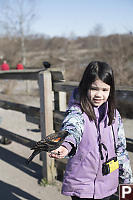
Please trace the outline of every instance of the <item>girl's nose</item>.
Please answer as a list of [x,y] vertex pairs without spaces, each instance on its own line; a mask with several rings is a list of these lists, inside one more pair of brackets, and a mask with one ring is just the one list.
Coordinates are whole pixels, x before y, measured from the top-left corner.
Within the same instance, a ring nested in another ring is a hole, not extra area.
[[100,90],[96,92],[95,96],[100,97],[102,96],[102,92]]

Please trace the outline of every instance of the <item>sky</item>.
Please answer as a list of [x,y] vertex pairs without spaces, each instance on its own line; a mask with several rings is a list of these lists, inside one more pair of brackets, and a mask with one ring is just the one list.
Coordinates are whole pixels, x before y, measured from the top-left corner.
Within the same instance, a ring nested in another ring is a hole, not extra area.
[[39,32],[37,33],[48,35],[52,37],[55,36],[68,36],[72,35],[81,36],[86,36],[93,32],[96,27],[101,26],[101,35],[108,35],[112,34],[117,33],[121,34],[128,33],[133,30],[133,0],[37,0],[36,6],[36,10],[37,16],[34,24],[32,28],[33,32]]
[[30,7],[34,8],[35,17],[33,21],[31,21],[31,34],[37,34],[37,33],[52,37],[57,36],[70,37],[79,36],[83,37],[97,32],[95,31],[99,26],[99,34],[104,35],[108,35],[117,33],[122,34],[126,33],[133,32],[133,0],[0,0],[1,15],[0,18],[1,19],[6,16],[2,14],[2,12],[5,5],[11,6],[9,7],[13,9],[8,9],[8,15],[12,16],[11,20],[18,15],[17,11],[19,11],[18,6],[18,2],[22,3],[19,5],[25,4],[24,11],[26,12]]

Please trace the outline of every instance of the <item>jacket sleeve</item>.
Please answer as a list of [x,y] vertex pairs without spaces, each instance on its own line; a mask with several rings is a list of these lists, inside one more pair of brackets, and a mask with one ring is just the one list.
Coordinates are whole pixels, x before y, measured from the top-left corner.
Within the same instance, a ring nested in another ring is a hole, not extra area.
[[118,135],[117,152],[117,156],[119,164],[119,183],[122,184],[128,184],[133,183],[132,171],[129,158],[128,153],[126,149],[126,141],[123,125],[120,114],[118,114]]
[[84,125],[84,121],[81,109],[77,106],[73,106],[75,105],[72,106],[67,110],[65,119],[64,120],[62,126],[62,130],[65,130],[69,132],[69,134],[65,139],[62,145],[66,147],[67,148],[69,152],[69,156],[74,154],[77,148],[77,147],[81,140],[83,132]]

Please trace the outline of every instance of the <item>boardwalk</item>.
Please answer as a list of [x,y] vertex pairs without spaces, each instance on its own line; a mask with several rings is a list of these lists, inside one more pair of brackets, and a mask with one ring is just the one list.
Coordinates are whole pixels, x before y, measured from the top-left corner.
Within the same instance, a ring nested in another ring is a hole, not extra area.
[[[33,163],[28,166],[25,165],[25,160],[31,153],[30,149],[18,143],[13,142],[9,145],[4,145],[0,144],[0,199],[5,200],[53,200],[67,200],[71,199],[60,194],[61,184],[60,182],[57,182],[56,185],[47,185],[46,187],[40,186],[39,181],[40,183],[41,177],[42,163],[39,159],[39,155],[35,158]],[[13,111],[6,111],[0,108],[0,114],[3,118],[1,126],[13,132],[35,140],[37,141],[40,140],[40,132],[38,132],[38,126],[31,123],[25,122],[25,115],[21,113]]]

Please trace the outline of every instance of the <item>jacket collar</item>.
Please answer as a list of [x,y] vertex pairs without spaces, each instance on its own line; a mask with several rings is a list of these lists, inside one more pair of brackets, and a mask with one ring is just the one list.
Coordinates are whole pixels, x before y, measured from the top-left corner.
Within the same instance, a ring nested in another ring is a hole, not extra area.
[[107,121],[108,111],[108,102],[106,102],[99,107],[94,107],[94,110],[96,117],[98,123],[103,122],[105,122],[105,127],[107,125]]

